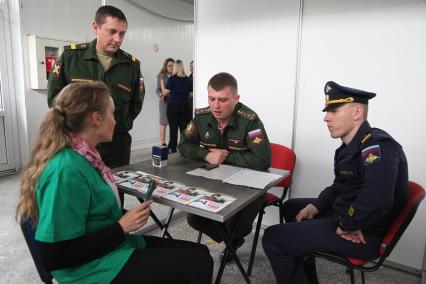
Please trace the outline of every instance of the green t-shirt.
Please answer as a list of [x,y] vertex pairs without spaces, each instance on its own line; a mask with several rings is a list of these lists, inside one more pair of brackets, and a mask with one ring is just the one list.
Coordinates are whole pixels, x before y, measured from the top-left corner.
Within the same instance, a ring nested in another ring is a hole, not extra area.
[[[86,159],[70,148],[66,148],[54,156],[46,165],[41,176],[36,189],[36,197],[39,210],[39,222],[36,229],[35,240],[51,243],[73,239],[95,232],[118,221],[122,215],[111,188],[97,171]],[[135,248],[145,248],[145,242],[142,237],[128,234],[125,241],[118,246],[115,250],[102,257],[75,267],[64,269],[59,269],[51,272],[52,276],[60,283],[108,283],[115,277],[122,268]]]

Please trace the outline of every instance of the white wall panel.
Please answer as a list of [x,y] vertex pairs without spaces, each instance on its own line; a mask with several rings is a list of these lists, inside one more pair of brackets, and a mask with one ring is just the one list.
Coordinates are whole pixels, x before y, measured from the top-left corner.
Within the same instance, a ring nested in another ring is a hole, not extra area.
[[83,0],[70,1],[62,0],[22,0],[23,47],[26,76],[27,79],[25,83],[27,102],[28,130],[30,145],[35,138],[40,124],[48,109],[46,95],[48,91],[38,90],[33,90],[30,88],[28,55],[26,35],[32,34],[47,38],[58,39],[69,41],[83,42],[93,39],[93,34],[91,24],[95,13],[102,2],[101,0],[93,0],[89,1]]
[[[115,1],[105,1],[109,4],[116,6],[124,12],[129,24],[127,34],[122,47],[123,49],[141,60],[141,69],[145,78],[146,96],[142,112],[135,122],[132,133],[133,139],[132,150],[148,147],[159,142],[158,101],[155,93],[156,83],[156,76],[160,69],[164,59],[168,57],[180,58],[184,61],[185,67],[189,69],[189,61],[193,59],[192,53],[193,49],[193,24],[189,22],[173,21],[148,12],[133,4],[129,1],[119,0]],[[102,0],[93,0],[89,1],[83,0],[70,1],[60,0],[22,0],[23,30],[24,35],[33,34],[49,38],[80,42],[87,42],[94,38],[91,26],[96,10],[101,6]],[[48,109],[46,95],[47,91],[38,91],[30,89],[28,81],[26,85],[29,132],[30,141],[33,141],[41,121]],[[156,5],[151,1],[147,1],[149,9],[154,8],[156,12],[171,15],[174,8],[177,7],[179,17],[190,19],[189,15],[193,12],[193,6],[186,3],[168,1],[168,10],[162,5]],[[28,71],[28,51],[24,49],[27,78],[29,78]],[[158,52],[154,52],[153,47],[154,43],[158,43],[160,48]],[[26,37],[24,37],[24,48],[27,46]],[[144,1],[140,0],[137,4],[144,5]]]
[[[300,85],[298,101],[295,147],[298,157],[298,164],[295,175],[292,197],[315,196],[326,186],[333,182],[333,161],[334,149],[340,145],[340,141],[331,139],[322,119],[324,115],[321,111],[324,104],[323,86],[329,79],[345,85],[376,92],[378,96],[370,102],[369,120],[372,125],[386,130],[403,145],[409,162],[409,177],[426,187],[425,167],[426,147],[424,142],[426,134],[421,125],[426,119],[426,97],[422,94],[426,87],[426,39],[422,35],[426,34],[426,2],[421,0],[399,1],[378,0],[372,1],[343,1],[331,0],[321,1],[309,0],[304,2],[300,73]],[[391,257],[392,261],[416,268],[421,268],[426,236],[425,212],[426,204],[422,204],[417,216]]]
[[[170,57],[183,60],[186,72],[189,73],[189,63],[193,58],[193,23],[182,22],[170,20],[153,15],[139,8],[128,1],[124,0],[114,0],[107,3],[113,5],[123,10],[129,23],[128,31],[122,49],[137,57],[141,62],[141,70],[144,77],[146,90],[145,98],[143,108],[141,113],[135,121],[133,130],[130,132],[133,138],[132,149],[141,149],[160,142],[159,135],[159,123],[158,100],[157,96],[155,92],[157,82],[156,77],[161,68],[165,58]],[[160,50],[156,53],[153,48],[154,44],[158,44]],[[173,10],[173,3],[170,2],[169,10]]]
[[228,72],[234,75],[238,82],[241,101],[255,110],[261,118],[271,141],[291,146],[294,97],[296,69],[297,34],[299,1],[282,1],[276,0],[264,2],[251,0],[247,1],[241,0],[228,1],[224,0],[205,0],[196,2],[196,70],[195,103],[197,107],[207,106],[207,82],[215,74],[222,71]]

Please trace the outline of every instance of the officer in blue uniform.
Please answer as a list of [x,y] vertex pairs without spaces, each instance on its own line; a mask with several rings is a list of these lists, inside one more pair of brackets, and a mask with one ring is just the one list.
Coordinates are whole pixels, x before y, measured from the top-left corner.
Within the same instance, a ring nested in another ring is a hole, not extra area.
[[263,247],[270,261],[278,283],[296,283],[302,279],[311,283],[317,283],[314,261],[312,257],[305,257],[316,250],[363,259],[374,259],[378,257],[380,243],[391,224],[408,200],[408,172],[406,158],[401,146],[387,133],[380,129],[371,127],[367,120],[368,102],[376,94],[342,86],[330,81],[325,86],[326,104],[323,110],[326,114],[324,119],[332,137],[341,139],[343,143],[335,152],[334,165],[335,178],[333,184],[325,188],[316,199],[310,198],[291,199],[284,204],[284,215],[287,223],[275,225],[266,229],[263,239]]

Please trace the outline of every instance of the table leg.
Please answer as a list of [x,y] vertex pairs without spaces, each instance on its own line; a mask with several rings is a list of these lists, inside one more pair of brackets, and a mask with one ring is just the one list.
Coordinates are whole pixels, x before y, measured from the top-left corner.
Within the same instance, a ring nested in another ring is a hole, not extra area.
[[231,254],[231,256],[237,265],[246,283],[250,283],[250,280],[236,253],[236,251],[233,247],[231,241],[234,234],[235,228],[235,223],[234,221],[233,228],[231,233],[231,237],[230,237],[226,234],[225,225],[222,223],[215,222],[215,224],[216,228],[224,241],[225,245],[226,245],[225,250],[225,252],[221,262],[220,268],[219,268],[215,283],[218,284],[220,283],[223,273],[228,255],[229,254]]
[[[161,230],[164,230],[165,227],[155,214],[151,211],[150,215],[151,217]],[[163,232],[168,238],[173,239],[173,238],[169,233],[166,228],[165,232]],[[144,199],[140,198],[137,198],[141,203],[144,202]]]
[[172,218],[174,212],[174,208],[170,208],[169,211],[168,216],[166,220],[166,224],[165,222],[164,227],[162,231],[161,237],[164,238],[166,233],[167,233],[167,230]]

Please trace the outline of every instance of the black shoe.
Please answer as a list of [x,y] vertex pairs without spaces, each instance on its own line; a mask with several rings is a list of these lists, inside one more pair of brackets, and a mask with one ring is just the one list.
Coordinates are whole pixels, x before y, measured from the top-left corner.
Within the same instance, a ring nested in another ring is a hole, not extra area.
[[169,149],[169,154],[175,153],[178,151],[175,149]]
[[162,146],[167,146],[167,144],[166,143],[162,143]]
[[[241,247],[244,243],[245,242],[244,238],[240,238],[242,239],[234,239],[231,241],[234,253],[236,253],[236,252],[240,246]],[[225,259],[225,264],[227,264],[233,261],[234,260],[230,250],[227,256],[226,261]],[[221,253],[220,258],[221,263],[223,259],[225,255],[226,247]]]

